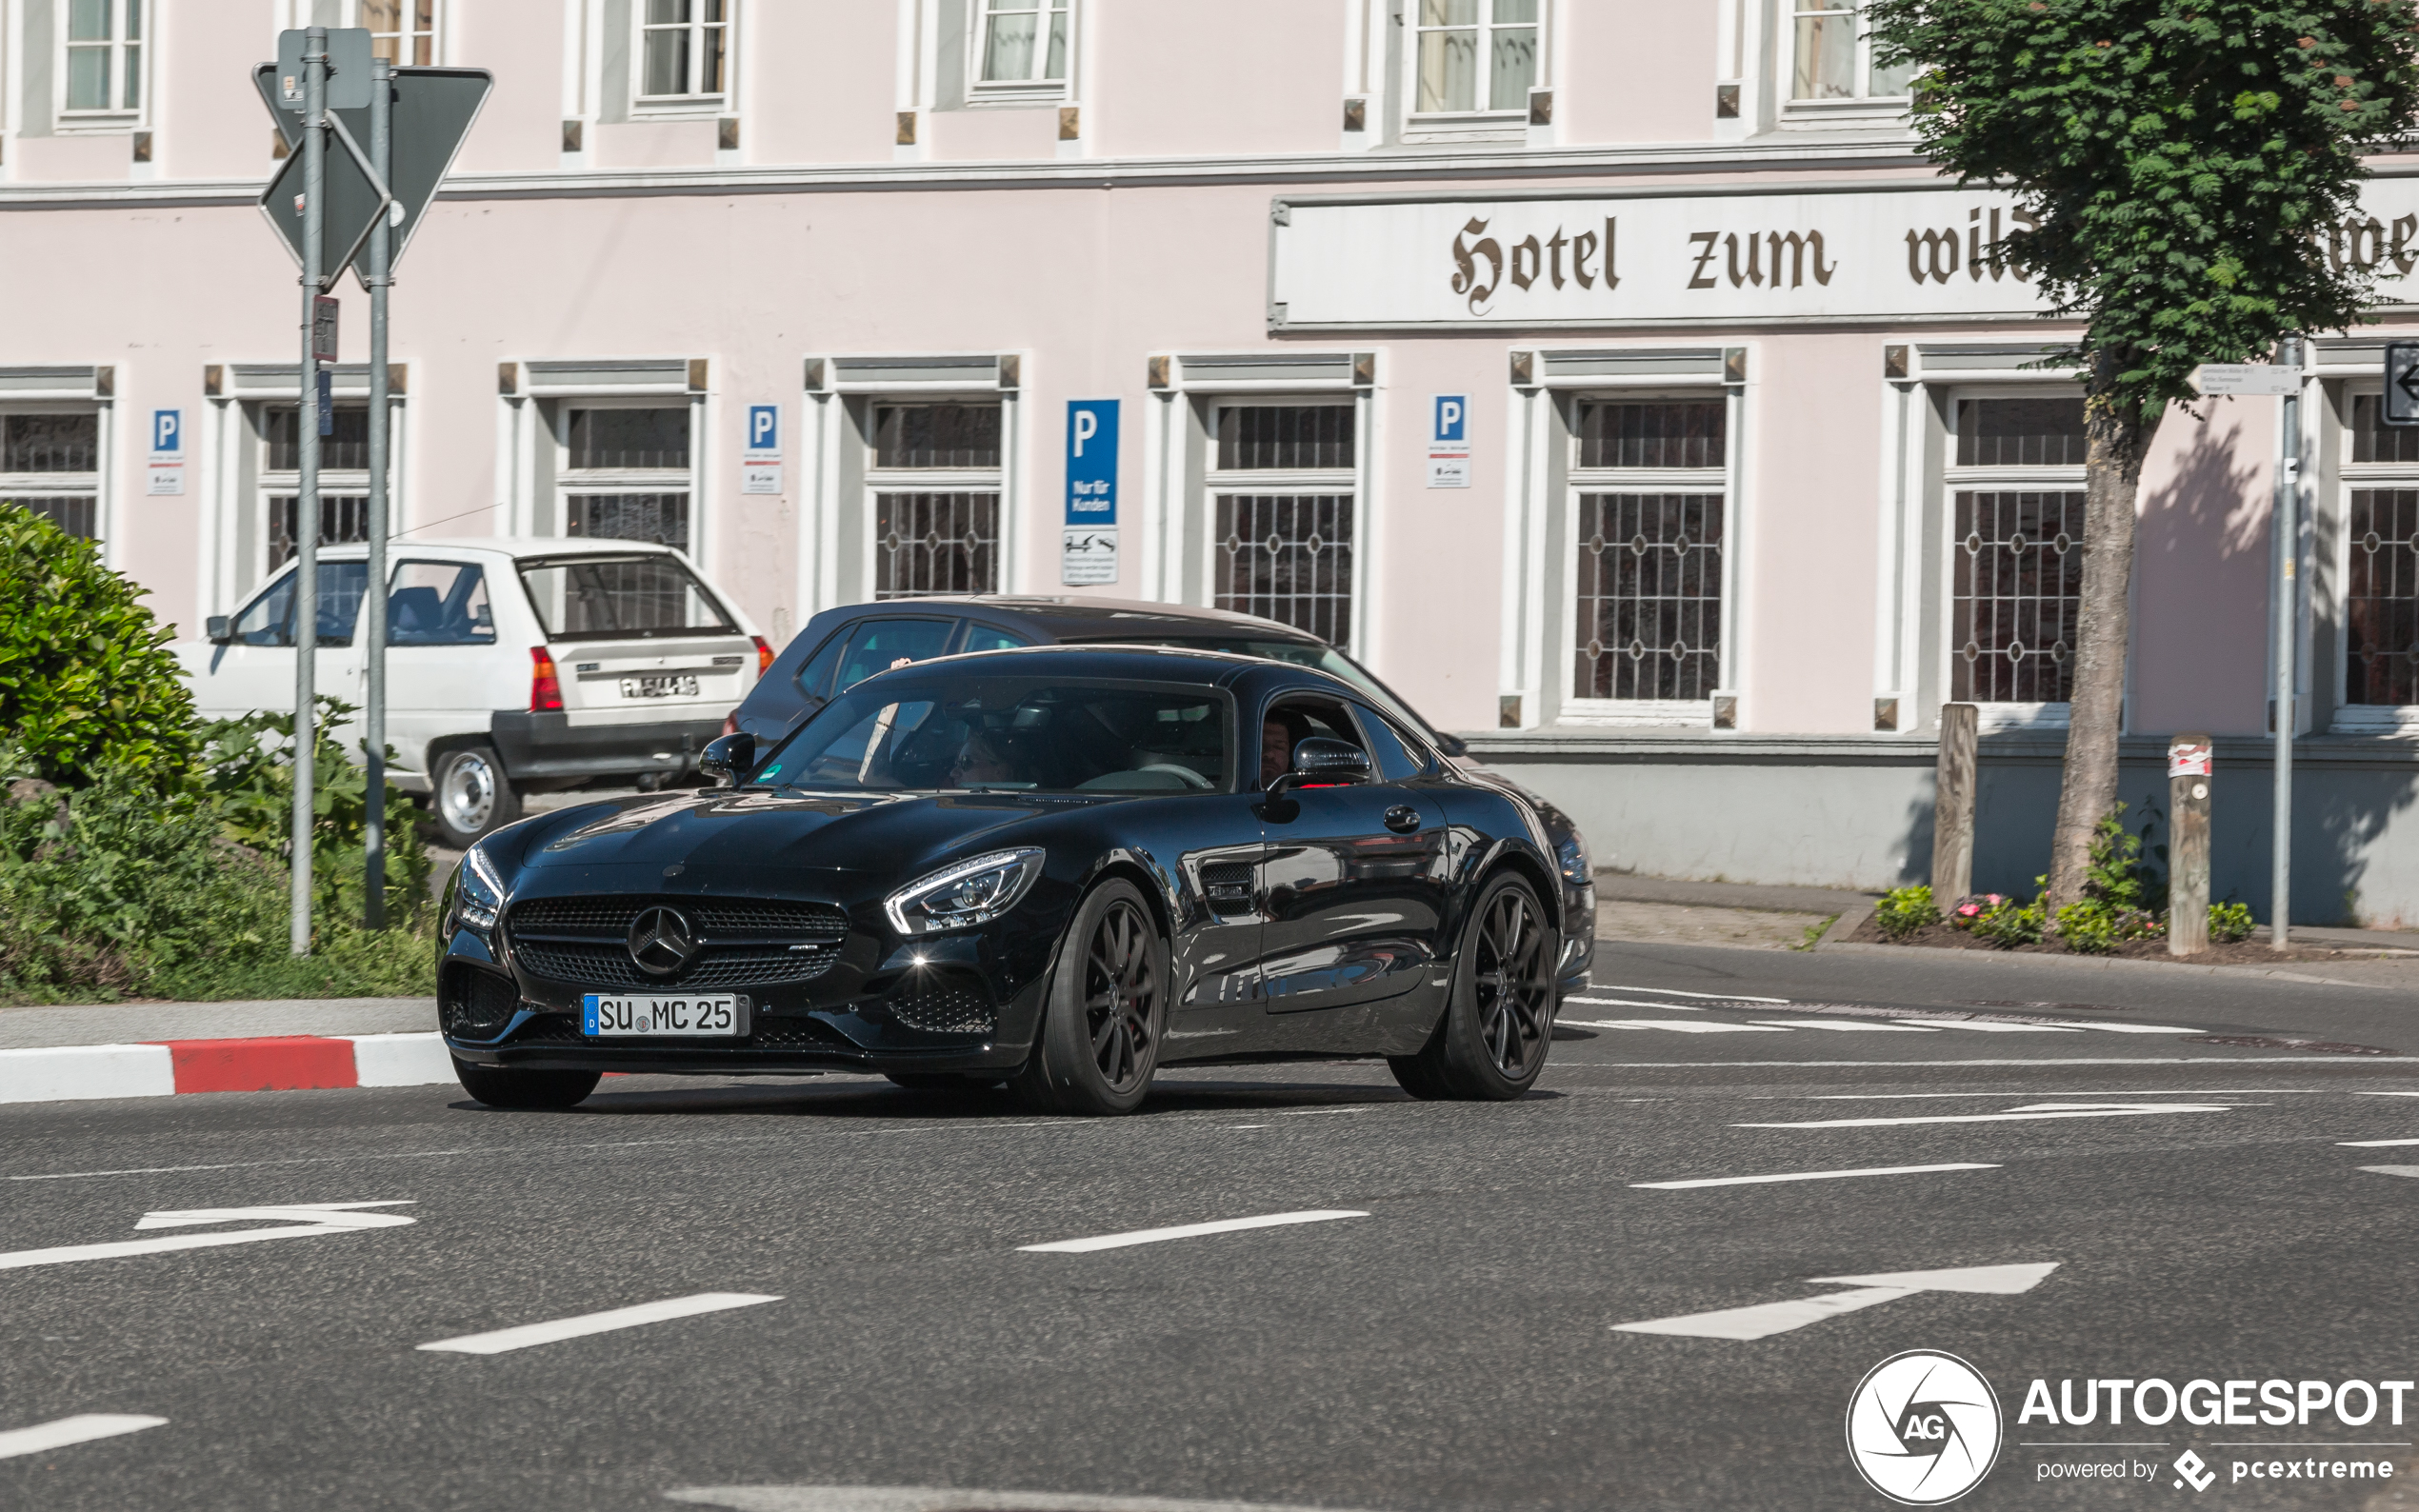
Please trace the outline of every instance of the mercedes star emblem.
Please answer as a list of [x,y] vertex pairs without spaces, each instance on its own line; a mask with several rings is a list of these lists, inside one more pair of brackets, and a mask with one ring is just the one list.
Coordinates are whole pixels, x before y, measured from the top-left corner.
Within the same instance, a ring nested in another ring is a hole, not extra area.
[[639,913],[628,933],[627,944],[631,962],[643,972],[658,978],[671,977],[687,965],[697,950],[697,942],[689,921],[676,909],[661,905],[646,908]]

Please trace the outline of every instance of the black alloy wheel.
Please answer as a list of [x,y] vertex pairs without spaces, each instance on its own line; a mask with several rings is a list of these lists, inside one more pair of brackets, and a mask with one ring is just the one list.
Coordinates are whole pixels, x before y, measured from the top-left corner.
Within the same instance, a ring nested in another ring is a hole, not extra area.
[[1079,908],[1062,945],[1033,1055],[1012,1084],[1020,1099],[1036,1110],[1084,1114],[1122,1114],[1140,1104],[1154,1073],[1167,1009],[1168,949],[1139,891],[1128,883],[1114,879],[1096,889]]
[[1541,1073],[1549,1048],[1556,1007],[1554,969],[1560,954],[1560,937],[1529,885],[1514,874],[1499,873],[1483,886],[1466,924],[1446,1010],[1428,1044],[1415,1056],[1389,1058],[1397,1081],[1407,1090],[1423,1099],[1508,1100],[1522,1095]]

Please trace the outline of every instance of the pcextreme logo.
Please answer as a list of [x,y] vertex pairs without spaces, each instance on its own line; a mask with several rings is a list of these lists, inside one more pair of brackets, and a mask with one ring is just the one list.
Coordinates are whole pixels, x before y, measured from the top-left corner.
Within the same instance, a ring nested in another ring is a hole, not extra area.
[[1935,1506],[1954,1501],[1981,1482],[1996,1461],[2002,1441],[2002,1419],[1995,1394],[1982,1375],[1965,1361],[1944,1353],[1917,1350],[1894,1355],[1869,1371],[1853,1392],[1847,1416],[1847,1439],[1851,1461],[1867,1482],[1888,1499],[1907,1506]]

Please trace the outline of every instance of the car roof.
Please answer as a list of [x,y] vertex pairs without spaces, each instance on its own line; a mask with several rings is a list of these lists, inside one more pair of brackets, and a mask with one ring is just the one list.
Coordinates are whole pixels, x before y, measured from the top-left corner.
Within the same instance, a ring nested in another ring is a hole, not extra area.
[[1260,617],[1217,608],[1098,597],[990,594],[986,595],[938,595],[880,601],[878,612],[894,613],[921,606],[956,614],[975,610],[979,618],[1016,625],[1062,642],[1144,640],[1160,636],[1244,635],[1307,645],[1325,644],[1292,627]]
[[945,668],[1010,674],[1129,679],[1149,682],[1198,682],[1205,686],[1229,686],[1245,682],[1318,687],[1359,700],[1363,695],[1340,679],[1315,669],[1239,653],[1162,646],[1080,643],[983,650],[923,660],[907,666],[883,670],[853,686],[851,692],[890,678],[909,678]]
[[[648,542],[604,538],[560,537],[427,537],[405,535],[390,538],[388,547],[390,558],[400,559],[418,551],[433,550],[507,556],[521,560],[543,557],[649,554],[683,556],[673,548]],[[323,545],[318,552],[321,560],[350,560],[367,555],[366,542]]]

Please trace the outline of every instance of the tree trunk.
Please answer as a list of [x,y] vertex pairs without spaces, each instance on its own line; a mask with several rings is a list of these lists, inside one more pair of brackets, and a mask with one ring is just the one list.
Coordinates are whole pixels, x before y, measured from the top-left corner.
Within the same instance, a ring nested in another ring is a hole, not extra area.
[[2118,791],[2118,750],[2129,629],[2129,585],[2136,532],[2136,504],[2143,463],[2160,417],[2144,422],[2115,401],[2115,377],[2125,365],[2121,354],[2095,353],[2086,402],[2087,458],[2084,552],[2069,732],[2052,846],[2049,890],[2051,911],[2082,897],[2093,831],[2100,819],[2115,809]]

